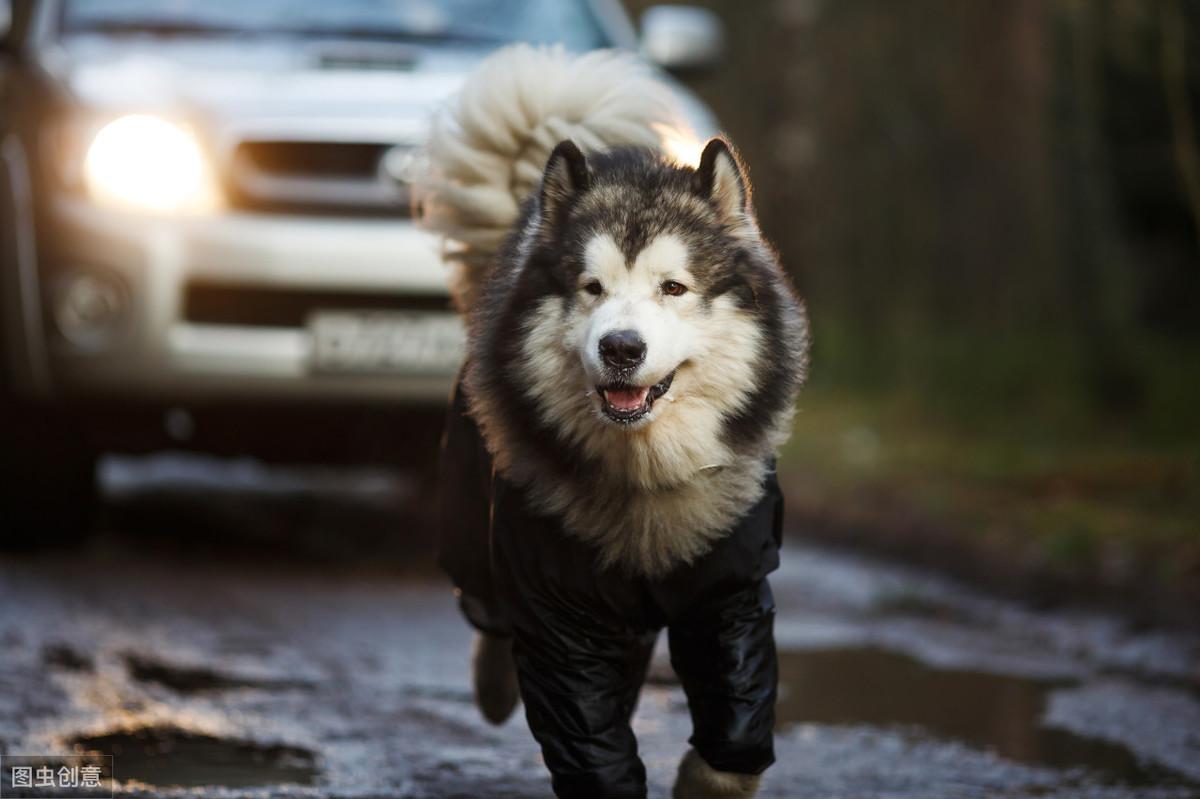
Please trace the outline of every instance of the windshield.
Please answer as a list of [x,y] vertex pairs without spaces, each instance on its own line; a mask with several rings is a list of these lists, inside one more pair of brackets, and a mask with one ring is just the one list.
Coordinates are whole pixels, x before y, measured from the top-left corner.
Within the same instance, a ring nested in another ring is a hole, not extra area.
[[609,45],[585,0],[69,0],[63,5],[62,30],[66,32],[146,33],[163,35],[280,34],[430,41],[452,41],[465,44],[494,45],[517,41],[563,44],[570,49],[581,51]]

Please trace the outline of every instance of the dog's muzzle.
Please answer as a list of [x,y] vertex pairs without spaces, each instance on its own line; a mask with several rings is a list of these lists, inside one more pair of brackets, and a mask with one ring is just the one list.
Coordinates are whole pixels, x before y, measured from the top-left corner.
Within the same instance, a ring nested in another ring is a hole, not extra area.
[[650,411],[656,400],[665,395],[670,388],[675,375],[673,371],[661,381],[651,386],[638,386],[620,381],[598,386],[597,391],[600,398],[602,411],[610,420],[624,424],[631,424],[645,417]]

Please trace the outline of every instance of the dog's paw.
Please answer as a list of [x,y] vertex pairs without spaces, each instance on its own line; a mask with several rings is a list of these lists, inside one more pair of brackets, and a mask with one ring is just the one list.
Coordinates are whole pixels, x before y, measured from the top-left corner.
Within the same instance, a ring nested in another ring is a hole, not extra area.
[[756,795],[760,781],[760,776],[717,771],[707,764],[695,750],[689,750],[681,761],[672,794],[673,799],[751,799]]
[[472,672],[475,701],[483,716],[489,722],[496,725],[503,724],[511,715],[519,699],[519,691],[515,666],[512,655],[512,638],[476,633],[472,657]]

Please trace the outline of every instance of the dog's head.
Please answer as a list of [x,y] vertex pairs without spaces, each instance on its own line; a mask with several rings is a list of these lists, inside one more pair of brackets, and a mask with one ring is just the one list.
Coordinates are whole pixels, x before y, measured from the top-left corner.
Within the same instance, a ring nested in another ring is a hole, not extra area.
[[615,449],[629,453],[646,449],[648,460],[674,459],[672,473],[719,464],[740,443],[758,442],[790,407],[804,365],[803,315],[771,250],[763,243],[752,211],[749,185],[737,156],[723,139],[712,139],[695,168],[677,165],[646,149],[620,149],[586,157],[570,140],[559,144],[549,158],[539,190],[522,231],[510,243],[508,256],[521,263],[504,308],[484,312],[500,314],[491,339],[493,362],[508,364],[494,378],[510,386],[512,401],[533,406],[534,425],[545,439],[574,445],[602,461]]

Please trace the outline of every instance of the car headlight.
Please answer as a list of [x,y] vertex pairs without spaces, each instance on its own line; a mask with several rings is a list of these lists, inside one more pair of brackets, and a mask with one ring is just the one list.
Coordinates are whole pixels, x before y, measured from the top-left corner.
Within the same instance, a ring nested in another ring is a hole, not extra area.
[[204,211],[212,208],[216,200],[216,190],[209,166],[195,137],[182,127],[159,117],[136,114],[118,118],[101,127],[88,146],[83,166],[84,183],[90,196],[98,203],[131,209],[164,213]]

